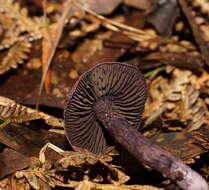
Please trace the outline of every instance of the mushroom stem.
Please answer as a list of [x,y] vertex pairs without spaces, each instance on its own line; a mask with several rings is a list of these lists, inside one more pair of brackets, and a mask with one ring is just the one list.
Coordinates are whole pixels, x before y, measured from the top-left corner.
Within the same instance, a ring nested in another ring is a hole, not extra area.
[[132,155],[136,157],[139,162],[146,164],[156,169],[161,172],[164,176],[169,178],[173,180],[182,188],[186,190],[209,190],[209,187],[207,183],[200,175],[185,164],[178,158],[174,156],[170,153],[164,150],[158,146],[153,144],[150,144],[148,140],[132,126],[128,122],[124,117],[117,109],[117,107],[110,98],[108,96],[98,99],[94,106],[94,110],[98,118],[102,123],[104,127],[108,130],[112,137],[128,150]]

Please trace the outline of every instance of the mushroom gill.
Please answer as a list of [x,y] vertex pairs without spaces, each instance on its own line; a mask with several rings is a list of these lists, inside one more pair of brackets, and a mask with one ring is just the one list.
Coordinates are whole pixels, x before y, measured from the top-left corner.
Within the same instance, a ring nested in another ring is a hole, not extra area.
[[64,114],[65,120],[65,129],[68,139],[73,146],[85,149],[96,154],[103,153],[108,148],[108,143],[104,133],[104,128],[96,115],[94,108],[95,103],[102,97],[107,97],[113,101],[118,110],[127,120],[132,126],[138,128],[140,125],[141,115],[143,111],[146,98],[146,86],[145,81],[141,72],[133,66],[115,62],[106,63],[100,64],[81,76],[68,96]]

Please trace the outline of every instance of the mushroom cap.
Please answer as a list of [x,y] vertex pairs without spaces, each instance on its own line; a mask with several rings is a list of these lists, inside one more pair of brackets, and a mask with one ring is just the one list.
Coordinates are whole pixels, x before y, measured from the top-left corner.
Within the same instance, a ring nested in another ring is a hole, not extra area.
[[106,96],[110,97],[117,109],[132,126],[138,128],[140,125],[141,117],[146,99],[146,92],[147,92],[145,80],[142,74],[137,67],[122,63],[114,62],[105,62],[97,65],[82,75],[71,90],[67,98],[64,111],[65,131],[66,136],[72,146],[87,150],[96,154],[104,153],[109,146],[104,126],[102,126],[102,123],[98,120],[93,108],[96,101],[100,98]]

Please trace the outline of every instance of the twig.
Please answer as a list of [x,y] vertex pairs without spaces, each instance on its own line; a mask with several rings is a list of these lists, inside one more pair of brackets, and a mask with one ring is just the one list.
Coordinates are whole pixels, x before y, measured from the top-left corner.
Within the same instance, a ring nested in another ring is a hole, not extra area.
[[53,41],[53,45],[50,56],[49,55],[48,61],[46,65],[45,69],[43,73],[39,90],[38,94],[38,98],[36,104],[36,109],[38,109],[39,104],[41,95],[42,93],[44,82],[47,75],[48,70],[50,66],[51,62],[53,58],[57,47],[59,42],[64,28],[64,23],[65,25],[66,18],[73,16],[74,12],[72,8],[73,8],[73,2],[72,0],[68,0],[68,1],[64,3],[63,8],[63,13],[57,24],[57,33],[56,37]]

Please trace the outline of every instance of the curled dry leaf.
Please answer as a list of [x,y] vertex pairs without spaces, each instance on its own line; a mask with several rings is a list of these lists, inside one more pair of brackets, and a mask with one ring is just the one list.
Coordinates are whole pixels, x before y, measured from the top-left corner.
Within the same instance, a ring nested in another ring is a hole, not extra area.
[[86,151],[75,152],[73,151],[64,151],[61,149],[50,143],[48,143],[41,149],[39,159],[44,164],[46,160],[45,156],[45,152],[47,148],[51,148],[52,149],[63,156],[64,157],[57,161],[57,164],[61,166],[61,167],[65,169],[70,167],[72,166],[80,168],[82,166],[81,165],[85,164],[89,165],[89,170],[92,166],[90,165],[94,165],[99,162],[100,163],[108,170],[107,178],[109,182],[116,185],[120,185],[125,183],[126,182],[131,178],[128,176],[123,172],[116,166],[109,164],[106,162],[112,161],[112,156],[118,154],[114,151],[108,152],[104,154],[98,155],[96,155],[90,152]]
[[46,43],[43,43],[46,45],[47,49],[46,49],[47,51],[43,53],[42,61],[44,61],[44,68],[42,77],[39,89],[37,102],[36,103],[36,109],[38,109],[40,99],[45,80],[47,76],[48,71],[52,60],[53,58],[59,42],[62,35],[66,19],[73,16],[75,12],[74,7],[71,0],[69,0],[63,3],[63,12],[58,21],[53,27],[54,27],[53,34],[57,33],[55,37],[50,35],[49,34],[47,30],[46,29],[48,28],[45,28],[44,33],[44,40],[46,40]]
[[45,86],[45,90],[48,95],[51,95],[51,71],[47,67],[47,63],[51,53],[52,52],[54,47],[53,48],[54,41],[52,40],[56,39],[57,30],[56,25],[51,25],[49,26],[44,28],[43,33],[42,50],[42,71],[43,73],[46,72],[46,77],[44,82]]
[[107,155],[102,156],[97,156],[89,152],[90,153],[83,153],[73,152],[69,152],[68,156],[63,158],[59,161],[57,162],[60,164],[65,168],[69,167],[70,166],[79,166],[82,164],[88,164],[93,165],[99,162],[106,168],[108,169],[108,174],[107,178],[109,182],[116,185],[120,185],[125,183],[126,182],[131,178],[128,176],[123,172],[115,166],[107,163],[105,160],[107,159],[107,156],[109,157],[108,160],[109,161],[113,159],[109,156]]
[[86,150],[80,150],[79,152],[79,148],[77,148],[77,152],[72,151],[58,152],[64,156],[64,157],[57,162],[62,165],[63,168],[66,168],[70,166],[78,166],[82,164],[90,164],[92,165],[100,161],[101,159],[101,162],[107,162],[112,161],[112,156],[117,154],[117,153],[110,149],[106,150],[112,152],[106,152],[105,154],[101,154],[97,155],[90,152]]
[[68,168],[70,166],[79,166],[86,163],[87,164],[92,164],[92,165],[98,162],[98,158],[92,154],[76,152],[70,151],[72,152],[68,152],[64,153],[65,155],[66,156],[57,162],[61,165],[62,165],[63,168]]

